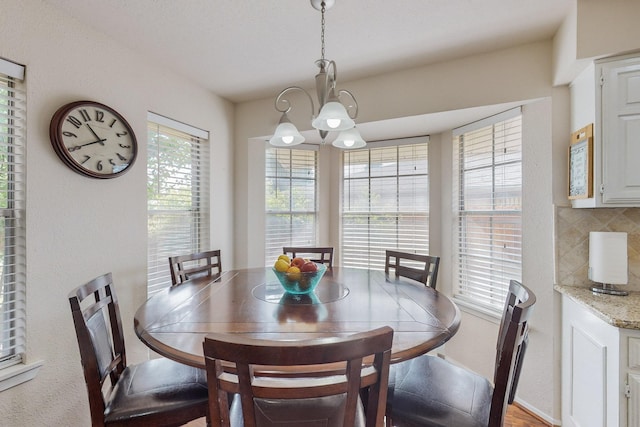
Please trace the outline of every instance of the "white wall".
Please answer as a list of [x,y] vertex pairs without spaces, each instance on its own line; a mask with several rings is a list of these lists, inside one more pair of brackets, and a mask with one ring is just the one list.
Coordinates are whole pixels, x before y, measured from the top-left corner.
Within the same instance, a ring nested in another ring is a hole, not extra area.
[[[359,101],[359,123],[507,102],[539,100],[524,108],[525,195],[524,220],[524,282],[534,290],[539,299],[532,325],[531,342],[518,395],[525,404],[550,420],[559,420],[559,406],[553,399],[559,388],[554,382],[555,357],[552,351],[554,331],[553,276],[553,208],[552,191],[554,174],[552,158],[554,143],[565,147],[569,126],[568,91],[554,91],[552,84],[551,45],[551,41],[531,44],[433,65],[340,84],[353,92]],[[254,237],[264,235],[262,220],[251,213],[263,211],[264,142],[249,139],[272,132],[279,118],[272,105],[272,98],[238,105],[236,120],[236,143],[242,154],[236,155],[236,215],[237,236],[236,257],[245,252],[244,260],[264,260],[262,242],[250,243]],[[430,210],[438,213],[431,218],[431,233],[430,252],[442,256],[438,287],[447,293],[452,290],[450,233],[451,225],[451,131],[432,136],[430,146],[431,187],[437,191],[432,192]],[[492,377],[498,323],[465,312],[459,333],[445,348],[449,356],[487,376]],[[331,245],[339,247],[338,224],[340,151],[331,149],[330,165],[320,164],[322,174],[326,167],[332,171],[329,191],[333,201],[329,206],[321,205],[321,213],[332,218]],[[306,110],[300,117],[291,117],[295,123],[305,123],[308,119]]]
[[[40,0],[0,0],[0,56],[26,65],[27,104],[27,354],[29,361],[43,360],[45,364],[35,379],[0,393],[0,424],[10,426],[85,426],[90,424],[87,398],[67,296],[72,288],[105,272],[113,271],[126,336],[129,361],[134,362],[147,357],[147,350],[133,334],[133,316],[136,309],[146,298],[146,139],[146,111],[152,111],[210,131],[212,149],[212,231],[212,246],[222,249],[225,266],[233,267],[232,215],[230,207],[233,201],[232,182],[233,147],[232,143],[233,105],[172,73],[165,64],[145,62],[142,55],[112,41],[82,24],[58,13]],[[96,100],[115,108],[130,122],[138,139],[139,151],[136,163],[124,176],[110,180],[95,180],[75,174],[59,160],[49,142],[48,125],[55,110],[65,103],[82,99]]]
[[[146,350],[133,335],[132,316],[145,297],[146,269],[146,112],[153,111],[210,131],[212,147],[212,246],[222,249],[228,268],[262,265],[264,225],[261,213],[264,208],[264,143],[249,139],[271,134],[279,118],[271,98],[234,106],[173,74],[165,64],[146,62],[139,54],[56,12],[40,0],[0,0],[0,56],[26,65],[28,96],[27,164],[28,360],[45,360],[45,365],[36,379],[0,393],[0,412],[10,426],[53,425],[89,425],[88,404],[67,299],[69,289],[107,271],[113,272],[118,288],[130,359],[134,362],[146,356]],[[525,171],[527,185],[540,182],[527,196],[525,218],[534,228],[525,231],[524,280],[540,297],[532,323],[532,340],[518,397],[551,419],[559,419],[558,352],[550,349],[559,341],[559,309],[552,297],[553,280],[548,275],[554,264],[548,258],[553,235],[549,212],[551,203],[566,204],[566,146],[569,133],[569,100],[566,88],[553,88],[551,43],[542,42],[341,84],[355,93],[360,103],[360,123],[521,100],[541,99],[525,110],[525,155],[535,168]],[[130,172],[114,180],[98,181],[79,176],[65,167],[55,154],[48,140],[48,126],[52,113],[66,102],[87,98],[108,104],[123,114],[133,126],[140,144],[139,158]],[[486,346],[472,362],[478,371],[490,376],[496,325],[472,314],[464,314],[462,330],[446,347],[453,358],[462,359],[478,342]],[[432,160],[440,158],[440,197],[432,193],[431,208],[442,210],[440,251],[445,255],[451,251],[447,233],[451,190],[448,181],[451,132],[433,136]],[[324,196],[322,209],[332,213],[321,231],[322,239],[337,246],[339,192],[333,191],[329,197]],[[331,178],[322,180],[323,191],[339,188],[339,152],[323,149],[320,162],[330,162]],[[580,31],[592,28],[588,36],[581,32],[581,44],[614,27],[612,25],[583,25]],[[607,45],[597,53],[629,49],[606,37]],[[445,292],[452,287],[449,275],[441,273],[439,285]],[[308,111],[291,118],[298,124],[308,119]],[[442,263],[443,272],[452,267],[446,257]],[[597,16],[596,9],[588,9],[590,20]],[[436,185],[436,168],[432,167],[432,185]],[[631,26],[624,34],[636,34]]]

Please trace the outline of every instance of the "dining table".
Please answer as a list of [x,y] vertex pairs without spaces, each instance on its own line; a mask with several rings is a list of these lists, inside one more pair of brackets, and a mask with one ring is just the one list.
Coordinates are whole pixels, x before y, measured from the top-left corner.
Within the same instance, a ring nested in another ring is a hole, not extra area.
[[298,295],[286,293],[270,267],[227,270],[216,276],[194,278],[156,293],[140,306],[134,317],[134,329],[140,340],[158,354],[187,365],[205,368],[202,343],[208,333],[240,334],[248,338],[275,340],[297,340],[350,335],[387,325],[394,329],[391,363],[407,360],[426,353],[442,345],[455,335],[460,325],[460,312],[454,302],[444,294],[422,284],[377,270],[345,267],[329,267],[313,293]]

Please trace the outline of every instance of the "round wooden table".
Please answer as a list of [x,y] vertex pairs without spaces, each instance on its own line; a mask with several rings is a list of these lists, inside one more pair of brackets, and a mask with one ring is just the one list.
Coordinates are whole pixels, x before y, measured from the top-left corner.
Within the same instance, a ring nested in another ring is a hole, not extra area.
[[348,335],[387,325],[394,329],[392,363],[419,356],[443,344],[456,333],[460,322],[460,314],[456,305],[446,296],[421,284],[385,275],[382,271],[334,267],[327,271],[312,295],[296,296],[285,293],[270,267],[225,271],[216,279],[195,279],[165,290],[148,299],[137,311],[134,320],[135,331],[139,338],[154,351],[173,360],[204,369],[204,361],[202,345],[204,338],[210,332],[237,334],[263,339],[292,340]]

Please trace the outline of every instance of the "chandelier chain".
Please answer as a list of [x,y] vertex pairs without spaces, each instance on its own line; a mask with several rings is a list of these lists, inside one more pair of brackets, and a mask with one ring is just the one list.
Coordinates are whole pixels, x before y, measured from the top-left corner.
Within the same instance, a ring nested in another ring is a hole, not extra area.
[[321,57],[322,63],[324,63],[325,57],[325,9],[326,11],[325,4],[324,0],[321,4]]

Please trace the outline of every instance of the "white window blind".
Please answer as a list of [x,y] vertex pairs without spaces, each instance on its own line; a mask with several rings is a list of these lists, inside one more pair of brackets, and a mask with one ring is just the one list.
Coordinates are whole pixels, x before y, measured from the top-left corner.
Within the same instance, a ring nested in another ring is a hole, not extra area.
[[318,172],[317,147],[289,149],[270,147],[266,149],[265,163],[265,265],[271,266],[281,253],[283,246],[316,246],[317,224],[317,176]]
[[498,314],[502,311],[510,279],[521,280],[522,226],[521,222],[522,200],[522,116],[518,108],[454,131],[454,210],[457,214],[454,223],[454,245],[457,262],[457,285],[454,279],[454,296],[459,300]]
[[147,183],[148,193],[148,291],[149,296],[171,284],[168,257],[209,250],[209,217],[209,149],[208,132],[172,120],[149,112],[148,135]]
[[0,243],[0,317],[0,369],[22,362],[25,349],[26,288],[25,271],[25,152],[26,106],[25,91],[23,85],[24,67],[0,58]]
[[367,149],[344,151],[343,156],[343,185],[341,265],[348,267],[383,269],[385,262],[385,250],[390,249],[414,253],[429,254],[429,202],[428,149],[427,138],[412,138],[408,144],[398,141],[393,145],[382,144],[377,148],[374,143],[369,143]]

